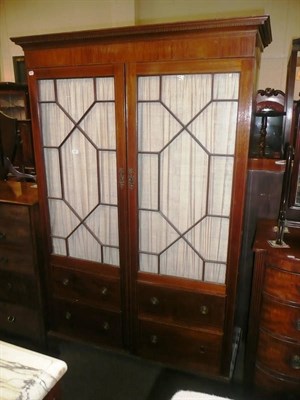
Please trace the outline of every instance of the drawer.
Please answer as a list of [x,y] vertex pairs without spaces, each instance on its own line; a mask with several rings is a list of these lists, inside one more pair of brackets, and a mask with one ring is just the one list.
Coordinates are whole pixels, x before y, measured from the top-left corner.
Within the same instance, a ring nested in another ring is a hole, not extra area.
[[138,284],[138,294],[139,316],[142,317],[163,319],[168,323],[173,323],[185,325],[189,325],[189,327],[212,327],[222,330],[224,321],[225,301],[224,297],[175,289],[144,284]]
[[14,246],[31,246],[30,220],[29,209],[25,206],[9,204],[0,204],[0,243],[4,245],[9,247]]
[[32,280],[19,274],[18,275],[10,272],[0,271],[0,301],[16,304],[20,304],[24,305],[28,307],[35,308],[38,302],[37,297],[37,290],[35,282]]
[[120,283],[119,278],[115,278],[103,277],[99,275],[72,270],[68,268],[54,266],[52,270],[53,274],[53,291],[55,296],[71,300],[75,300],[78,302],[110,309],[120,310],[121,307],[120,303]]
[[22,306],[9,304],[0,302],[0,331],[6,334],[10,334],[19,336],[39,341],[41,340],[41,336],[42,334],[40,326],[39,316],[38,312],[28,308]]
[[220,367],[222,343],[222,335],[203,331],[171,326],[157,323],[151,321],[139,320],[139,334],[137,346],[137,350],[138,354],[149,359],[167,363],[176,366],[203,372],[207,374],[220,374]]
[[[272,393],[272,399],[275,399],[276,392],[278,394],[278,398],[284,400],[292,399],[291,395],[300,395],[300,381],[297,379],[290,379],[281,375],[273,374],[263,368],[257,364],[255,372],[255,383],[259,388],[263,388],[267,393]],[[298,399],[300,397],[296,397],[293,399]]]
[[33,253],[29,249],[24,247],[14,248],[3,248],[0,244],[0,271],[6,271],[22,273],[27,274],[34,274],[34,258]]
[[262,328],[278,335],[285,336],[295,340],[300,343],[300,306],[294,306],[286,304],[276,301],[268,296],[264,294],[262,303],[260,324]]
[[113,346],[122,346],[122,334],[121,313],[98,309],[99,308],[85,306],[76,302],[70,302],[54,299],[53,304],[53,308],[52,329],[57,333],[98,343]]
[[266,367],[271,370],[276,371],[291,377],[295,378],[300,379],[300,343],[296,343],[280,340],[270,335],[263,331],[260,331],[258,348],[257,357],[258,362],[259,362]]
[[300,274],[283,271],[275,268],[270,267],[267,263],[267,267],[265,271],[264,286],[264,291],[268,294],[283,300],[294,302],[300,304]]

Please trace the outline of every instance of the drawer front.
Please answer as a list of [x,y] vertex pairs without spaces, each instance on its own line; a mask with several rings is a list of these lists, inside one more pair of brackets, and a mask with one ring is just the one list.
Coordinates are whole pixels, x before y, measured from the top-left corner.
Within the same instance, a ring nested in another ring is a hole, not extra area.
[[41,331],[38,312],[28,308],[22,306],[9,304],[0,302],[0,331],[6,334],[10,334],[24,337],[40,341],[42,333]]
[[288,337],[292,339],[297,340],[300,344],[300,306],[293,306],[281,303],[274,300],[265,295],[262,304],[260,326],[264,329],[274,333],[275,334]]
[[262,331],[260,331],[258,348],[257,359],[262,365],[264,365],[269,369],[286,375],[295,378],[300,379],[300,343],[295,343],[283,341],[273,337]]
[[148,321],[139,320],[139,334],[137,346],[137,350],[138,354],[150,359],[171,364],[176,366],[199,371],[209,374],[220,374],[220,366],[222,342],[222,335],[179,327],[165,325]]
[[112,279],[93,274],[85,273],[60,267],[53,267],[53,290],[55,296],[79,302],[111,309],[120,310],[121,306],[120,297],[120,283],[119,279]]
[[3,248],[0,244],[0,271],[5,271],[22,273],[27,274],[34,274],[34,261],[33,254],[30,249],[24,247],[12,248]]
[[19,274],[18,275],[10,272],[6,272],[0,271],[0,301],[4,301],[10,303],[16,304],[20,304],[33,308],[37,307],[37,290],[34,281],[30,279]]
[[53,306],[53,324],[52,329],[59,333],[67,335],[76,338],[81,338],[88,341],[115,346],[122,346],[122,333],[121,314],[117,312],[113,312],[87,306],[73,302],[74,303],[55,299]]
[[9,247],[14,246],[31,246],[30,219],[28,207],[19,205],[5,204],[0,204],[0,243],[4,245]]
[[213,327],[222,330],[224,321],[225,299],[224,297],[179,290],[159,287],[145,284],[138,284],[138,295],[139,315],[147,317],[163,319],[169,323],[174,323],[186,325],[190,327]]
[[300,274],[292,273],[283,271],[275,268],[271,268],[268,264],[265,272],[264,287],[264,291],[268,294],[283,300],[294,302],[300,304]]
[[[267,393],[272,393],[272,399],[275,399],[275,394],[278,393],[278,398],[283,400],[286,399],[292,399],[291,395],[300,395],[300,381],[297,379],[290,379],[286,378],[281,375],[272,374],[268,371],[257,364],[255,372],[255,383],[259,388],[263,388]],[[295,399],[299,399],[296,396]]]

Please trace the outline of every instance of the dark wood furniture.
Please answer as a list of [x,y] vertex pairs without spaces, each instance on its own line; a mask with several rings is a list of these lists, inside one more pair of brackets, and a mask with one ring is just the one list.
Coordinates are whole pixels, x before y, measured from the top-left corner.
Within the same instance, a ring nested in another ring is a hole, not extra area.
[[284,144],[283,135],[283,118],[285,114],[284,110],[285,102],[285,95],[282,91],[269,88],[264,89],[266,90],[257,90],[256,103],[255,122],[250,139],[250,147],[249,156],[252,157],[270,158],[279,159],[283,157]]
[[11,39],[24,48],[30,93],[42,219],[47,259],[49,308],[48,312],[49,334],[92,341],[125,349],[142,356],[217,377],[228,378],[232,370],[232,344],[235,339],[234,319],[245,193],[249,142],[256,68],[261,52],[271,41],[269,17],[259,17],[187,22],[35,36]]
[[284,128],[284,135],[286,143],[293,147],[294,151],[294,159],[290,169],[291,170],[286,172],[291,176],[291,182],[290,187],[287,187],[288,194],[286,193],[287,200],[286,219],[286,224],[292,226],[300,226],[300,150],[300,120],[299,115],[300,111],[299,102],[299,93],[296,93],[296,71],[299,64],[300,57],[299,53],[300,49],[300,39],[293,39],[292,46],[287,72],[286,95],[286,102],[285,106],[286,110],[286,122]]
[[38,190],[32,183],[7,181],[0,181],[0,188],[0,335],[4,338],[8,337],[12,340],[23,340],[36,345],[43,346],[45,341],[44,312],[43,308],[41,280],[43,264],[40,242],[40,230],[38,210]]
[[280,398],[284,395],[300,395],[300,260],[300,231],[295,228],[290,228],[283,238],[288,247],[272,247],[268,241],[274,241],[276,237],[277,220],[259,220],[254,246],[255,256],[255,263],[252,287],[252,296],[249,320],[248,341],[246,355],[246,378],[260,389]]
[[[31,133],[30,126],[26,123],[30,121],[19,121],[15,118],[8,116],[1,111],[0,112],[0,179],[5,180],[10,179],[35,181],[35,176],[24,171],[34,172],[32,166],[34,162],[32,159],[33,155],[32,146],[32,142],[28,142],[29,138],[31,141]],[[28,140],[24,142],[22,138],[21,131],[23,132],[23,139],[27,138]]]
[[13,118],[20,120],[25,120],[30,119],[30,112],[29,99],[28,88],[27,84],[22,84],[11,82],[0,82],[0,111]]
[[[13,162],[13,166],[21,173],[35,174],[35,165],[31,126],[30,111],[28,88],[27,84],[22,84],[11,82],[0,82],[0,111],[6,116],[15,120],[17,134],[18,136],[17,145]],[[5,133],[5,132],[2,133],[2,137]]]

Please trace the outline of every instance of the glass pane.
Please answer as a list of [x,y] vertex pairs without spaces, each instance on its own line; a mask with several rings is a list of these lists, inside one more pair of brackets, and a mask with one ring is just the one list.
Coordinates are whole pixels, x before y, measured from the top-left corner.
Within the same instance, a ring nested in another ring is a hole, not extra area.
[[159,160],[157,154],[140,154],[138,159],[139,163],[139,167],[138,168],[140,172],[139,175],[139,207],[147,209],[158,210],[158,198],[159,194],[158,177],[158,172]]
[[97,154],[96,150],[79,130],[75,130],[68,138],[61,147],[62,171],[64,198],[82,219],[95,208],[99,201],[97,180],[98,182],[97,169],[94,167],[97,166]]
[[114,91],[114,78],[107,77],[73,79],[43,80],[39,81],[41,128],[43,138],[48,199],[51,227],[53,254],[57,254],[110,264],[119,266],[118,210],[116,164],[116,133]]
[[[138,201],[139,207],[139,269],[145,272],[176,276],[219,283],[225,283],[233,173],[239,86],[239,74],[233,73],[210,74],[169,75],[138,78],[138,133],[139,169],[138,173],[139,183]],[[153,82],[153,93],[151,86]]]

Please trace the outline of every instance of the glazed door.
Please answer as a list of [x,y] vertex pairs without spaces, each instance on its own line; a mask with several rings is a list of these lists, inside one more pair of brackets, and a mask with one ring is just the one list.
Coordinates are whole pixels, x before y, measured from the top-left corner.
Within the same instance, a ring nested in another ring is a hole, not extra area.
[[[46,184],[43,188],[46,198],[46,203],[42,205],[48,228],[49,245],[51,256],[59,256],[90,261],[120,267],[121,253],[125,251],[124,239],[120,242],[119,221],[123,218],[126,205],[124,196],[125,184],[125,132],[124,125],[123,66],[99,67],[78,70],[68,68],[43,71],[35,71],[40,131],[38,151],[39,164],[45,166],[39,169],[40,173],[38,180],[41,185]],[[117,171],[120,171],[119,186]]]
[[[131,243],[138,255],[135,260],[139,272],[180,277],[219,284],[225,284],[232,199],[237,127],[240,73],[235,71],[225,72],[221,71],[205,72],[193,65],[189,66],[193,72],[182,72],[182,66],[161,67],[159,73],[157,68],[136,66],[136,115],[137,127],[135,135],[129,136],[129,150],[130,156],[129,181],[137,183],[130,188],[136,195],[131,198],[134,238]],[[132,121],[129,132],[135,129]]]
[[130,250],[133,302],[133,315],[139,314],[137,287],[138,282],[176,286],[183,284],[179,279],[184,278],[185,287],[218,293],[226,296],[226,321],[228,328],[224,335],[230,353],[233,324],[233,314],[241,237],[245,180],[246,176],[248,136],[249,126],[245,124],[245,113],[250,112],[247,82],[251,77],[247,72],[243,73],[243,62],[232,61],[226,62],[206,62],[155,64],[140,64],[130,65],[127,76],[129,106],[135,111],[128,116],[128,170],[129,178]]

